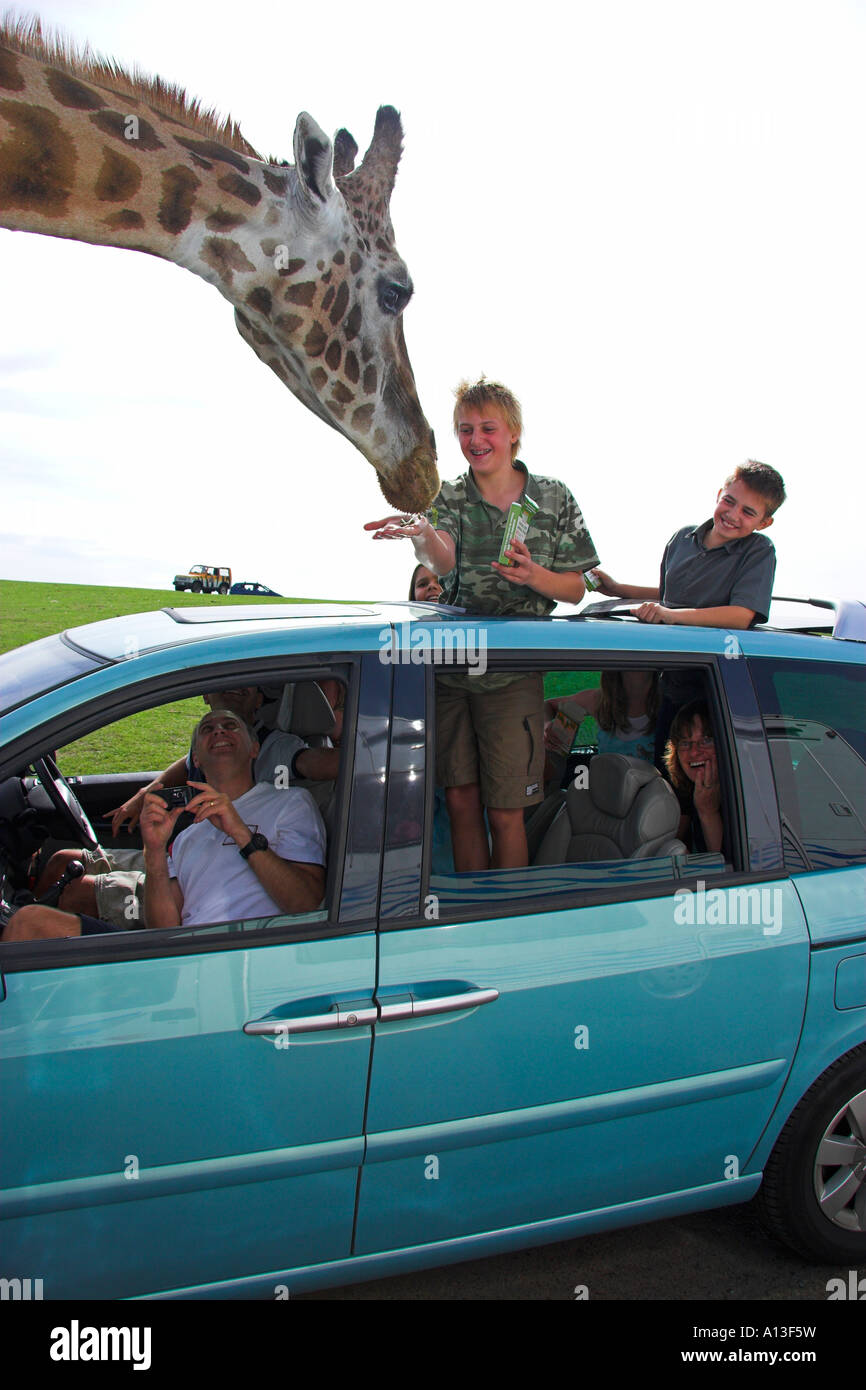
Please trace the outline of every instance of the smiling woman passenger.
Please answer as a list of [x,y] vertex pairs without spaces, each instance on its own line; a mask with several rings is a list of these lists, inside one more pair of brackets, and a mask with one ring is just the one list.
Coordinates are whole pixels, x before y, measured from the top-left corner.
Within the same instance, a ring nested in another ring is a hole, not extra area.
[[697,700],[683,706],[673,719],[665,754],[665,762],[670,779],[680,801],[682,815],[678,834],[694,853],[722,851],[724,835],[716,746],[707,702]]

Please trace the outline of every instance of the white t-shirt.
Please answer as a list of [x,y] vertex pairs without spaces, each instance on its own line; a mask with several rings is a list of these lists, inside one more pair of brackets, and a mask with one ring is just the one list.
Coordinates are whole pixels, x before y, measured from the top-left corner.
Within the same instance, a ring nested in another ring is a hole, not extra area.
[[[169,877],[176,878],[183,896],[182,925],[282,915],[282,910],[265,891],[249,862],[241,858],[236,842],[209,821],[190,826],[177,837],[168,855]],[[276,789],[267,783],[258,783],[233,802],[250,831],[265,834],[270,848],[282,859],[303,863],[325,864],[326,841],[324,825],[311,795],[301,788]]]

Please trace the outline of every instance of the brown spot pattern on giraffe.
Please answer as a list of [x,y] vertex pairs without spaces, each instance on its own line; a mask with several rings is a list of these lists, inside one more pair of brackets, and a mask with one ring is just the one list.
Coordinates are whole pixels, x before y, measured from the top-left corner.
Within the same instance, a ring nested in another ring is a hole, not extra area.
[[317,288],[316,281],[307,281],[297,285],[288,286],[285,292],[285,300],[290,303],[310,307],[314,301]]
[[332,286],[328,288],[328,289],[322,302],[321,308],[323,313],[327,312],[334,298],[336,292],[334,287]]
[[239,245],[230,239],[213,236],[205,239],[201,252],[202,259],[216,270],[221,280],[228,285],[233,284],[233,271],[252,271],[256,269],[248,259]]
[[270,291],[263,286],[259,286],[250,291],[245,300],[252,308],[270,318],[272,306],[272,297]]
[[305,259],[290,259],[288,266],[284,268],[280,268],[278,272],[280,276],[290,276],[296,273],[306,265]]
[[0,151],[0,201],[5,206],[31,209],[48,216],[58,216],[63,212],[73,184],[77,157],[73,141],[63,129],[56,114],[42,107],[10,99],[0,100],[0,113],[13,129]]
[[89,120],[105,133],[123,141],[124,145],[131,147],[137,151],[142,150],[149,152],[166,148],[163,142],[159,139],[153,126],[143,118],[135,117],[138,124],[138,134],[136,139],[128,139],[126,132],[132,128],[127,122],[127,117],[122,113],[112,110],[99,110],[91,114]]
[[346,377],[354,384],[358,383],[360,376],[360,370],[358,361],[354,352],[350,350],[346,353],[344,368]]
[[139,228],[145,225],[143,215],[131,209],[123,209],[110,214],[102,219],[104,225],[117,230]]
[[345,281],[342,281],[339,286],[333,306],[330,312],[330,320],[332,324],[336,326],[342,318],[348,304],[349,298],[349,290]]
[[363,263],[361,257],[357,251],[352,251],[350,258],[350,269],[352,273],[357,275],[361,268]]
[[220,206],[206,218],[205,225],[209,230],[225,232],[232,231],[237,227],[246,223],[246,218],[242,215],[225,210]]
[[347,341],[352,341],[357,335],[360,330],[362,319],[362,314],[360,305],[356,303],[350,311],[345,321],[344,328],[345,337]]
[[333,394],[336,399],[343,404],[347,404],[354,400],[354,394],[344,383],[337,381],[333,387]]
[[209,171],[213,169],[213,163],[194,154],[190,154],[190,158],[194,164],[204,170]]
[[212,140],[199,140],[176,135],[172,137],[181,145],[192,153],[197,154],[214,161],[219,161],[230,164],[242,174],[248,174],[250,170],[249,163],[240,155],[231,149]]
[[43,69],[47,85],[52,95],[59,104],[69,108],[81,110],[97,110],[105,107],[107,103],[101,96],[67,73],[51,68]]
[[258,188],[252,183],[242,178],[238,174],[232,173],[224,176],[218,180],[218,187],[227,193],[237,198],[251,206],[256,206],[261,200],[261,194]]
[[274,321],[274,326],[281,337],[292,337],[304,323],[304,319],[300,316],[295,314],[280,314]]
[[162,172],[162,195],[158,212],[158,222],[168,232],[176,235],[185,229],[191,221],[196,191],[200,185],[200,181],[186,166],[177,165]]
[[329,337],[322,325],[316,321],[313,324],[304,340],[304,348],[307,355],[312,357],[319,356],[323,351]]
[[377,372],[375,366],[371,364],[366,367],[363,376],[363,387],[365,394],[370,395],[375,394],[377,387]]
[[325,353],[325,359],[331,370],[335,372],[339,370],[342,354],[342,349],[340,344],[335,338],[329,344]]
[[103,159],[95,183],[96,196],[101,201],[130,201],[138,191],[142,182],[142,173],[139,167],[130,159],[107,146],[103,146]]
[[276,174],[266,166],[262,171],[262,176],[267,188],[273,193],[277,195],[283,195],[287,192],[288,180],[286,174]]
[[20,91],[24,89],[26,84],[21,74],[18,56],[5,47],[0,47],[0,88],[12,91]]
[[360,433],[365,434],[369,432],[371,426],[374,407],[370,404],[358,407],[353,413],[351,419],[352,426]]
[[321,391],[324,387],[328,379],[328,375],[322,367],[318,366],[310,373],[310,380],[312,384],[317,391]]

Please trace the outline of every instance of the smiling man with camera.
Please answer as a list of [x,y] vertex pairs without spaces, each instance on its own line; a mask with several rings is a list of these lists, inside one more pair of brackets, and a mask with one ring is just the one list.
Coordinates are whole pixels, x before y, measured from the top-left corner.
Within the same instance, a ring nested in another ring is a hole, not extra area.
[[[193,737],[193,752],[208,781],[191,783],[195,793],[186,804],[169,805],[170,794],[155,786],[146,795],[140,821],[146,868],[145,917],[148,928],[164,928],[313,911],[319,906],[324,893],[325,829],[311,794],[299,788],[276,789],[270,784],[253,782],[252,767],[259,745],[248,725],[230,710],[213,710],[200,720]],[[4,932],[4,941],[102,934],[119,928],[85,914],[78,916],[48,906],[30,905],[15,913]],[[167,847],[178,818],[186,810],[194,822],[178,835],[169,852]]]

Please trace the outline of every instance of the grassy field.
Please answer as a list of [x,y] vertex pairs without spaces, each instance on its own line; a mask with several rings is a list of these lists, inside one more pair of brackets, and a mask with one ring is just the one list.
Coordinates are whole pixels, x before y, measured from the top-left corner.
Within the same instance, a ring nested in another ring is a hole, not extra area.
[[[151,611],[167,607],[198,607],[224,604],[228,601],[220,595],[177,593],[173,589],[159,590],[81,585],[0,581],[0,652],[8,650],[68,628],[131,613]],[[66,775],[163,769],[186,750],[193,725],[207,709],[199,698],[165,705],[121,720],[57,751],[59,764]],[[304,602],[309,600],[231,597],[232,604],[263,604]]]
[[[0,653],[54,633],[104,619],[168,607],[199,607],[225,604],[228,600],[218,595],[176,593],[173,589],[159,590],[66,584],[32,583],[0,580]],[[66,775],[163,769],[186,750],[193,725],[207,709],[199,698],[166,705],[123,719],[57,751],[59,764]],[[580,675],[557,674],[546,677],[545,692],[550,698],[598,684],[597,673],[584,673]],[[322,600],[299,599],[231,598],[231,604],[287,604]],[[579,737],[581,744],[594,741],[596,721],[589,719],[581,726]]]

